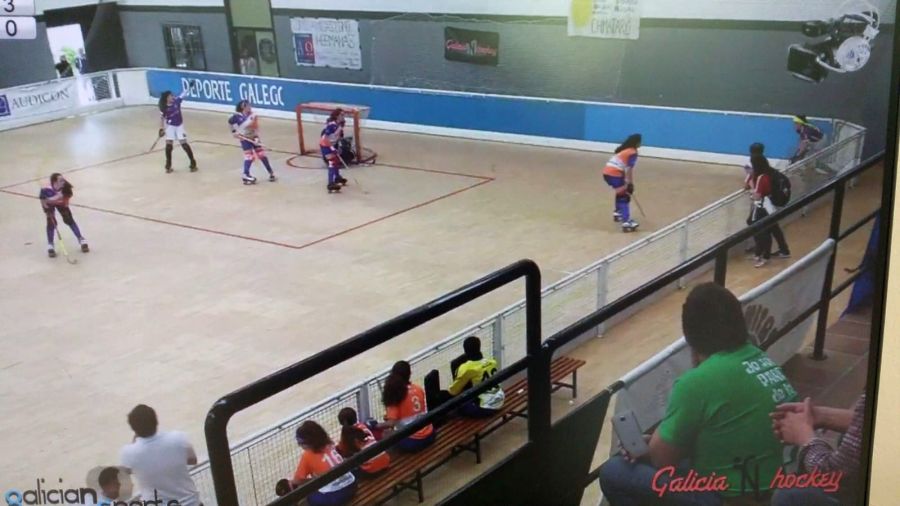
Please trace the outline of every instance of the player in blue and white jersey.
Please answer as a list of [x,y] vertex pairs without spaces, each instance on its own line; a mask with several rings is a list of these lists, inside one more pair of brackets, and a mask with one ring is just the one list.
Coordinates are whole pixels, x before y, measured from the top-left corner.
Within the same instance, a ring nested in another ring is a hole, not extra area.
[[276,177],[263,147],[260,142],[259,137],[258,117],[252,110],[250,102],[246,100],[242,100],[236,105],[235,112],[228,120],[233,136],[239,140],[244,153],[244,159],[242,181],[247,185],[256,183],[256,178],[249,172],[254,159],[258,159],[262,162],[269,174],[269,182],[276,182]]

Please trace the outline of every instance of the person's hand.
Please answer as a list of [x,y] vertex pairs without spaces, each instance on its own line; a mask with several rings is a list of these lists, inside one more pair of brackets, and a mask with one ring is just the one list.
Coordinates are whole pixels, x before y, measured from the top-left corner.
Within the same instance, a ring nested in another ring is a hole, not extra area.
[[161,127],[158,131],[158,137],[162,138],[165,134],[165,130],[162,128]]
[[[808,408],[811,411],[815,428],[819,426],[819,422],[817,414],[818,410],[816,405],[809,399],[805,399],[805,402],[794,402],[784,403],[777,405],[774,412],[770,413],[770,416],[774,421],[783,419],[786,413],[801,413]],[[807,405],[806,401],[809,401]]]
[[773,431],[783,444],[802,446],[815,437],[815,419],[811,399],[807,397],[802,403],[793,403],[778,406],[775,412],[770,415],[773,420]]
[[[638,461],[640,457],[633,456],[622,446],[620,441],[619,446],[619,451],[622,456],[630,463],[634,463]],[[643,437],[647,445],[649,445],[651,436],[650,434],[644,434]]]
[[628,183],[626,186],[626,192],[630,195],[634,194],[635,188],[633,183]]

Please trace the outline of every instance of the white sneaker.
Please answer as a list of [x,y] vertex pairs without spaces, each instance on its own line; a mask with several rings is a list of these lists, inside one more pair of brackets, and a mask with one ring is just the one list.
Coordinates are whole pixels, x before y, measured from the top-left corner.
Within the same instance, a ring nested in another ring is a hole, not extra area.
[[765,266],[768,262],[769,261],[763,258],[757,257],[756,256],[756,260],[754,264],[754,268],[760,268]]
[[639,226],[639,225],[640,224],[633,220],[629,220],[627,221],[622,223],[622,227],[623,231],[628,232],[632,232],[636,230]]
[[247,185],[251,185],[256,183],[257,179],[254,176],[250,175],[251,176],[243,175],[242,178],[243,184]]

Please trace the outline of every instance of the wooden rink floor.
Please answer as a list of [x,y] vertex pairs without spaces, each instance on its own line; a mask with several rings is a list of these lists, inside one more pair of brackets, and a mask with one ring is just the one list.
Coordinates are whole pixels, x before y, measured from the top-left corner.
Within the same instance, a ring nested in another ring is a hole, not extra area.
[[[201,455],[205,454],[203,423],[208,408],[220,396],[519,259],[532,258],[542,267],[545,285],[739,188],[743,173],[738,167],[641,158],[636,178],[637,194],[647,213],[639,233],[623,234],[611,220],[612,196],[599,174],[608,154],[365,130],[365,144],[379,152],[378,165],[345,171],[349,184],[341,195],[328,195],[320,159],[306,156],[295,162],[309,169],[287,167],[288,153],[269,154],[280,181],[267,183],[260,163],[253,166],[260,183],[247,188],[240,183],[241,152],[227,130],[227,114],[186,110],[186,128],[201,171],[189,174],[185,154],[177,146],[173,154],[175,174],[164,174],[162,144],[148,154],[159,120],[153,107],[138,107],[47,123],[0,134],[0,148],[9,161],[0,174],[0,285],[4,290],[0,312],[0,396],[5,409],[0,425],[5,454],[0,470],[7,483],[26,486],[39,476],[78,484],[92,467],[116,463],[120,447],[132,439],[125,415],[138,402],[155,407],[163,429],[185,430]],[[233,418],[230,433],[233,442],[266,427],[522,298],[522,284],[499,291],[377,348]],[[44,221],[36,195],[51,172],[63,172],[74,185],[73,213],[93,251],[80,254],[70,230],[63,225],[63,236],[78,265],[46,257]],[[292,121],[261,119],[263,141],[277,151],[296,151],[296,128]],[[649,356],[660,348],[658,339],[623,349],[622,353]],[[617,362],[607,347],[587,360]]]

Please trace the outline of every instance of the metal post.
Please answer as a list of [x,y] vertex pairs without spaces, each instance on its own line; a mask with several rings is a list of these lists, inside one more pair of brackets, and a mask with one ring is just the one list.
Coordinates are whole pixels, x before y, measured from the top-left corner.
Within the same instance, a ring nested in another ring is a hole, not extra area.
[[[682,232],[679,251],[680,255],[680,263],[686,262],[688,258],[688,252],[689,230],[690,221],[685,221],[684,225],[682,228]],[[679,289],[683,289],[685,286],[685,278],[681,276],[678,280],[677,285]]]
[[[828,357],[824,354],[825,336],[827,327],[834,271],[835,267],[837,244],[829,259],[822,288],[813,354],[811,358],[815,360],[823,360]],[[830,227],[829,237],[834,240],[838,240],[840,233],[843,203],[844,199],[846,180],[842,180],[835,186],[835,192]]]
[[540,272],[535,269],[537,273],[526,276],[526,337],[527,347],[528,429],[529,441],[537,446],[538,455],[546,455],[547,446],[550,440],[551,422],[551,404],[550,351],[542,347],[541,303]]
[[[597,310],[603,308],[607,302],[608,280],[608,262],[603,261],[597,269]],[[606,322],[602,322],[597,328],[598,336],[602,336],[605,332],[606,328]]]
[[502,369],[504,360],[504,347],[502,329],[502,323],[503,315],[501,314],[494,319],[492,326],[493,358],[497,361],[498,369]]
[[357,395],[357,406],[358,420],[363,421],[369,420],[371,416],[368,382],[363,382],[360,386]]
[[215,490],[217,503],[223,505],[237,505],[238,501],[232,461],[227,434],[227,427],[228,421],[233,414],[232,408],[223,400],[219,400],[213,406],[207,415],[205,426],[205,433],[209,458],[209,464]]
[[725,285],[728,257],[728,251],[727,249],[718,253],[716,257],[715,263],[714,282],[724,287]]

